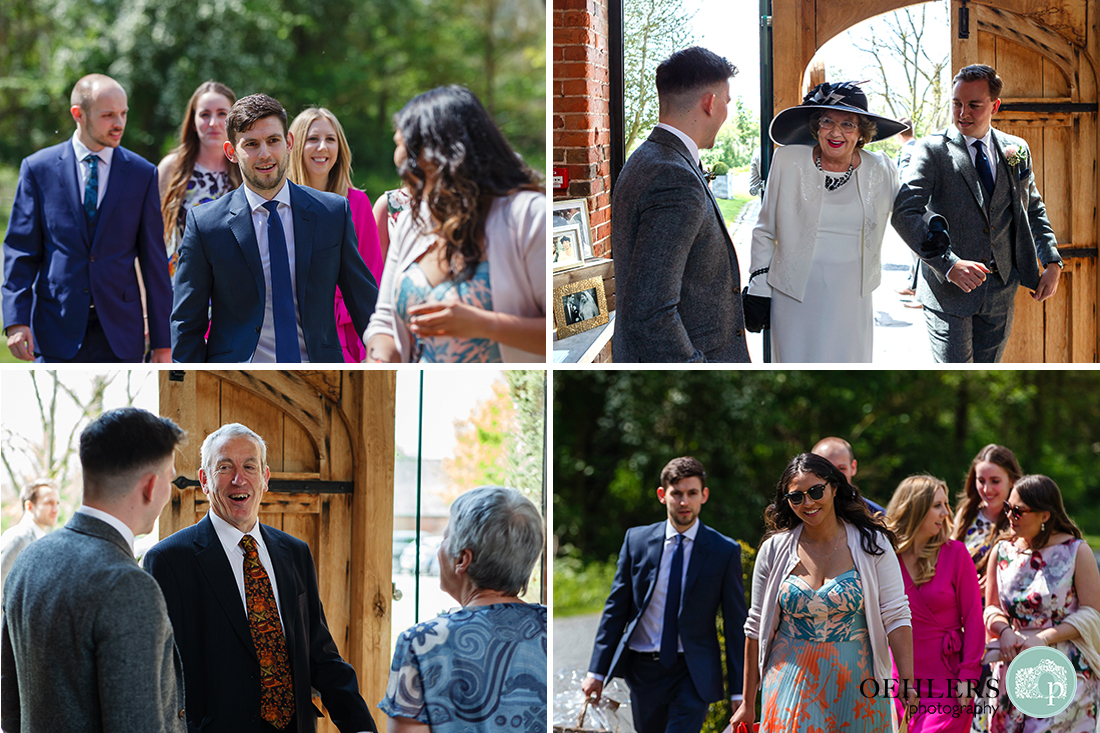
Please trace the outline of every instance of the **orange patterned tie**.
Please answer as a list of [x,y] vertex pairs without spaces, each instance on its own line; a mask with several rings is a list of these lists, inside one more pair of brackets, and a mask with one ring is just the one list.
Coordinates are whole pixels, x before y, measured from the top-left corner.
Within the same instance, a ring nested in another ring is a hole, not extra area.
[[286,644],[271,584],[267,573],[260,562],[255,542],[251,536],[245,535],[239,543],[244,552],[244,579],[246,602],[251,633],[260,665],[262,691],[261,700],[261,717],[277,729],[284,729],[294,715],[295,707],[293,685]]

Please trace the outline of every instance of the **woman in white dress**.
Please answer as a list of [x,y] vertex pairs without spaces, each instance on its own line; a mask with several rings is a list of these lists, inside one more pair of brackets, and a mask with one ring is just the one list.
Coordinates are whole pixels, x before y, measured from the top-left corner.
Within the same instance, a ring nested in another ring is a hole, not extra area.
[[881,280],[881,244],[899,186],[897,167],[887,156],[862,149],[865,144],[893,136],[907,127],[901,122],[867,112],[867,97],[854,82],[821,83],[797,106],[783,111],[771,122],[770,135],[780,147],[775,151],[758,220],[752,237],[751,274],[745,297],[746,327],[757,331],[771,323],[773,362],[871,362],[872,353],[872,293]]

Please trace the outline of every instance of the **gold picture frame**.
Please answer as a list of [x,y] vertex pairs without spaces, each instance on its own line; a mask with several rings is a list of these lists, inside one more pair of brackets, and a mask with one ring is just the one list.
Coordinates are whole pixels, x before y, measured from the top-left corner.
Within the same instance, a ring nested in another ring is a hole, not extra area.
[[574,335],[609,323],[609,314],[602,276],[597,276],[567,284],[554,288],[554,321],[559,339]]

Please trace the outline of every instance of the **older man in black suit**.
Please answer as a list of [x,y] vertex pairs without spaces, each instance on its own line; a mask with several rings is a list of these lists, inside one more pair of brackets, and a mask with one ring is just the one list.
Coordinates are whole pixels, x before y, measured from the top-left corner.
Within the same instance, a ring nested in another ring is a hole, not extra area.
[[360,695],[355,670],[342,659],[328,629],[320,601],[314,563],[308,545],[290,535],[257,522],[270,474],[264,440],[249,428],[235,423],[223,426],[205,439],[201,452],[200,482],[210,501],[210,513],[197,524],[176,533],[154,546],[145,556],[145,567],[161,585],[175,632],[187,680],[187,718],[189,729],[219,733],[315,732],[319,713],[311,701],[311,687],[316,689],[340,732],[376,731],[374,720]]
[[156,582],[140,569],[133,555],[134,535],[148,533],[171,494],[175,448],[186,436],[172,421],[132,407],[107,411],[82,431],[79,448],[84,480],[83,504],[63,528],[31,544],[17,557],[4,588],[2,631],[2,727],[4,731],[56,731],[98,733],[108,731],[146,731],[181,733],[185,730],[183,677],[164,600]]
[[660,124],[625,164],[615,186],[612,199],[612,251],[615,267],[617,312],[612,354],[615,362],[749,362],[740,295],[740,278],[737,257],[722,216],[701,167],[699,149],[712,147],[725,118],[730,97],[729,80],[737,71],[728,61],[699,46],[676,52],[658,67],[656,75]]

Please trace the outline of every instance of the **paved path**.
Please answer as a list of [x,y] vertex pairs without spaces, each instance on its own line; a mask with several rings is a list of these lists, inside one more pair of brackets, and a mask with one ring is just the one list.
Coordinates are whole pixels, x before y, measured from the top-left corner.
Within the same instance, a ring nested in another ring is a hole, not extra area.
[[[933,361],[925,329],[923,311],[905,307],[902,297],[895,291],[906,286],[911,257],[909,249],[888,225],[883,244],[882,259],[883,263],[882,282],[873,294],[873,308],[875,313],[873,363],[881,365],[905,366],[932,365]],[[751,236],[759,211],[759,198],[744,206],[737,221],[728,223],[740,265],[742,283],[746,283],[750,272]],[[763,362],[763,335],[748,333],[749,354],[755,364]]]

